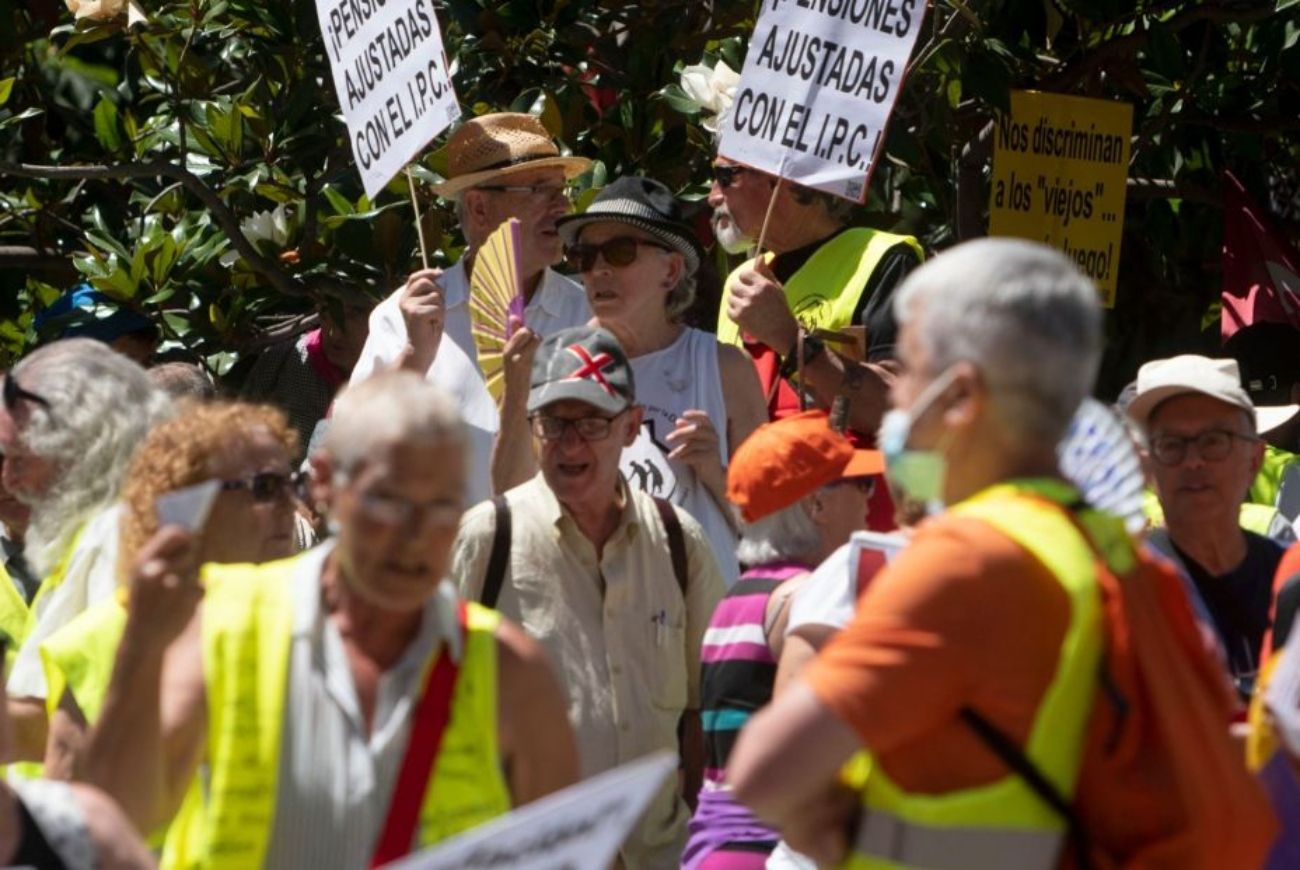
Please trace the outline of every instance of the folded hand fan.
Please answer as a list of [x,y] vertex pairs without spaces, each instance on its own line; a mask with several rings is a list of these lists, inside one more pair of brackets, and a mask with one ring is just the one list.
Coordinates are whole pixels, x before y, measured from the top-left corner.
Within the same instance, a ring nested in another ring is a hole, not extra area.
[[1108,406],[1087,397],[1081,404],[1066,435],[1057,448],[1059,466],[1063,475],[1077,487],[1084,500],[1093,507],[1123,519],[1130,532],[1136,534],[1146,524],[1142,509],[1145,480],[1138,454],[1125,425]]
[[478,363],[490,394],[499,406],[504,388],[504,347],[513,333],[511,319],[516,318],[522,324],[524,309],[522,278],[519,270],[520,222],[512,217],[494,231],[476,253],[470,280],[470,299],[471,333],[477,351]]

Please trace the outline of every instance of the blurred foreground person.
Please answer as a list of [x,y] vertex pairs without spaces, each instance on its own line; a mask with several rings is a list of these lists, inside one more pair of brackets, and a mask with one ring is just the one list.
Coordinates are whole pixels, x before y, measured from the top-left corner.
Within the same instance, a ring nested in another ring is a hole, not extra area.
[[[1201,642],[1180,582],[1171,570],[1135,552],[1121,520],[1088,508],[1057,470],[1056,446],[1091,387],[1100,356],[1101,313],[1095,288],[1059,253],[1029,242],[991,238],[959,246],[909,275],[896,300],[901,370],[879,438],[890,480],[908,499],[949,509],[921,526],[910,544],[864,591],[854,619],[772,705],[754,717],[736,744],[729,773],[738,798],[780,829],[791,846],[825,864],[849,857],[850,867],[1053,868],[1068,859],[1186,867],[1257,866],[1275,831],[1266,800],[1228,738],[1231,694]],[[860,794],[839,786],[839,769],[859,747],[872,754],[871,771]],[[1126,645],[1108,644],[1109,631],[1132,628]]]
[[33,596],[26,626],[16,641],[21,644],[8,685],[13,728],[9,759],[38,760],[46,742],[45,681],[37,645],[93,603],[112,597],[116,588],[117,514],[115,506],[133,451],[169,406],[167,398],[152,386],[143,368],[92,339],[76,338],[53,342],[19,361],[4,378],[0,425],[0,449],[5,457],[3,472],[6,490],[32,507],[24,555],[41,584]]
[[[463,502],[467,436],[454,408],[439,390],[411,372],[387,372],[354,386],[341,394],[322,448],[313,457],[316,495],[337,533],[330,541],[299,556],[258,566],[205,566],[199,581],[199,541],[178,527],[165,525],[141,550],[132,568],[130,607],[109,690],[86,752],[88,777],[116,797],[141,829],[149,830],[171,817],[201,764],[208,789],[201,807],[189,802],[173,826],[166,866],[311,868],[376,866],[453,835],[572,782],[576,774],[575,750],[559,690],[538,645],[495,613],[461,601],[444,577]],[[190,813],[201,813],[201,837],[191,841]]]
[[[31,779],[8,782],[0,779],[0,867],[33,867],[39,870],[147,870],[157,865],[121,809],[100,791],[86,785]],[[6,696],[0,679],[0,750],[7,745],[10,729],[5,704]],[[4,658],[4,644],[0,642],[0,659]]]
[[812,411],[760,426],[737,450],[728,471],[728,494],[743,518],[737,555],[746,570],[713,612],[702,648],[701,696],[705,727],[705,778],[682,865],[688,870],[760,870],[780,836],[735,800],[726,779],[727,760],[739,732],[752,713],[770,702],[792,599],[812,570],[862,527],[870,492],[884,464],[878,451],[857,449],[842,435],[831,429],[825,413]]

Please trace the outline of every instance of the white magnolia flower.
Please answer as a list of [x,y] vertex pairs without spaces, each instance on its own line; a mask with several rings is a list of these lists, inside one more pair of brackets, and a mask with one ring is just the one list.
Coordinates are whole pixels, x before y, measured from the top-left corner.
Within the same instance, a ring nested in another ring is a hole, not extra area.
[[[243,234],[254,247],[260,247],[259,243],[265,241],[277,249],[285,247],[289,240],[288,216],[284,204],[280,204],[275,209],[257,212],[241,222],[240,227]],[[219,261],[226,266],[232,266],[239,258],[239,254],[233,249],[223,254]]]
[[126,8],[126,0],[64,0],[67,6],[77,20],[85,19],[98,20],[111,20],[121,15]]
[[730,108],[741,76],[720,59],[712,69],[703,64],[695,64],[683,68],[680,79],[680,86],[689,98],[699,106],[704,117],[700,123],[711,132],[716,132],[718,123]]

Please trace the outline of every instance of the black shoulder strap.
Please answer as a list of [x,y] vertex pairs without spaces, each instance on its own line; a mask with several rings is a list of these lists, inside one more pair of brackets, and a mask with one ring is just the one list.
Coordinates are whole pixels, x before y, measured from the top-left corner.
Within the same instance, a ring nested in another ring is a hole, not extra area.
[[492,500],[495,510],[495,530],[483,587],[480,598],[480,603],[489,608],[494,608],[499,598],[508,563],[512,537],[510,508],[504,495],[497,495]]
[[666,499],[655,497],[654,501],[659,512],[668,540],[672,566],[676,581],[684,600],[687,594],[688,582],[688,563],[683,530],[673,505]]
[[969,706],[964,706],[959,712],[962,719],[989,748],[1014,772],[1022,778],[1038,796],[1066,821],[1071,839],[1075,845],[1077,866],[1083,870],[1093,868],[1087,835],[1078,816],[1071,805],[1042,773],[1034,763],[1008,735]]

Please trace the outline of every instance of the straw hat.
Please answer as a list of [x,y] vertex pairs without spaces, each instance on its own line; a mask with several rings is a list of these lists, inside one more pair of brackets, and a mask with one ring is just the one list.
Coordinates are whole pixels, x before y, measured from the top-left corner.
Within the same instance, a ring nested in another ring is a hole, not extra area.
[[553,167],[563,169],[567,178],[573,178],[591,167],[591,161],[582,157],[560,155],[558,148],[541,123],[531,115],[519,113],[493,113],[473,118],[459,127],[448,141],[449,177],[443,182],[432,187],[436,193],[447,198],[455,198],[460,192],[494,179],[529,170]]

